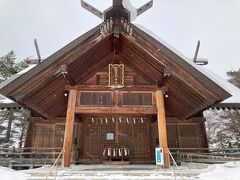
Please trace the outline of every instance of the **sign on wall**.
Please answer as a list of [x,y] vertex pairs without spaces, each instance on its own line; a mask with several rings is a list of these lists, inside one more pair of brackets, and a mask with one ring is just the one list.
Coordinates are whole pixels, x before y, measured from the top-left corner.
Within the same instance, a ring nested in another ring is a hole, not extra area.
[[106,138],[108,140],[114,140],[114,133],[107,133]]
[[156,165],[162,165],[163,167],[164,163],[163,152],[163,148],[155,148],[155,155]]

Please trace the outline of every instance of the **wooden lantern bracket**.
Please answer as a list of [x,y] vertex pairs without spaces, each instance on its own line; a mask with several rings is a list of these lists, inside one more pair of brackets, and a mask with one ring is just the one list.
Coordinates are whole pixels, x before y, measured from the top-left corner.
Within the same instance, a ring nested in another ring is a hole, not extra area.
[[63,74],[63,76],[66,80],[70,86],[75,86],[76,85],[76,81],[72,78],[69,72],[66,64],[64,64],[60,66],[59,72],[62,76]]
[[170,78],[172,74],[172,71],[170,67],[165,67],[164,69],[164,73],[160,80],[157,82],[157,86],[160,87],[165,86],[167,82]]

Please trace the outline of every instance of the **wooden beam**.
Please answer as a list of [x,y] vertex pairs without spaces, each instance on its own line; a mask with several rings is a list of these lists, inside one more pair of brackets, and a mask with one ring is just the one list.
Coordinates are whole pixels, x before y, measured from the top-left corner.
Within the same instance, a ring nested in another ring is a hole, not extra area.
[[75,113],[88,114],[139,114],[143,115],[152,114],[157,114],[157,110],[156,107],[121,107],[89,107],[79,106],[81,107],[76,107]]
[[167,136],[166,119],[165,109],[164,100],[164,92],[161,90],[157,90],[156,93],[156,100],[157,108],[158,124],[159,142],[160,148],[163,148],[164,159],[164,163],[163,168],[169,168],[170,160],[169,155],[167,149],[168,149]]
[[122,6],[122,0],[113,0],[113,5],[114,7],[118,6]]
[[76,103],[77,91],[73,89],[72,88],[69,92],[69,96],[68,103],[66,119],[65,130],[64,137],[63,154],[63,166],[66,167],[70,167],[71,157],[72,146],[73,136],[73,129],[74,123],[75,109]]
[[[105,87],[100,85],[99,86],[93,85],[77,85],[72,87],[68,85],[66,87],[65,85],[65,90],[70,90],[71,88],[75,89],[79,91],[112,91],[113,89],[109,87]],[[160,87],[154,86],[145,86],[142,85],[138,86],[128,86],[118,89],[120,91],[154,91],[154,92],[158,89],[165,91],[166,91],[169,89],[165,86]]]

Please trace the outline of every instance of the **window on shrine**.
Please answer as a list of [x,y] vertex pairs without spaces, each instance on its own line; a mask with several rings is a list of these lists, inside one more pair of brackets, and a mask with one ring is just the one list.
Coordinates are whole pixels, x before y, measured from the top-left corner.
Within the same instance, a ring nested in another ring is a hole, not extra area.
[[131,92],[123,92],[122,95],[122,105],[147,105],[151,106],[152,104],[152,93],[145,93],[133,92],[135,93]]
[[95,106],[111,106],[112,104],[111,93],[109,92],[81,92],[80,99],[80,105]]

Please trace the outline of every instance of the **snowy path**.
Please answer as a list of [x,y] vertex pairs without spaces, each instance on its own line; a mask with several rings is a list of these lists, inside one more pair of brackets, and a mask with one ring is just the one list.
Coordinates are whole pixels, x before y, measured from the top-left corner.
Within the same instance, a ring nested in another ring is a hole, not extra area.
[[[178,180],[182,179],[187,180],[240,180],[240,162],[234,163],[235,162],[230,162],[225,164],[219,165],[209,165],[195,164],[186,164],[178,170],[172,168],[168,170],[157,169],[156,166],[150,165],[140,165],[118,166],[94,165],[84,165],[72,166],[72,168],[66,168],[58,167],[53,170],[52,175],[48,179],[66,180],[85,179],[89,180],[93,179],[100,180],[106,180],[132,179],[139,180],[137,179],[156,180],[154,179],[163,180]],[[0,168],[0,179],[3,180],[41,180],[45,179],[50,169],[49,165],[41,168],[22,171],[16,171],[5,168]]]

